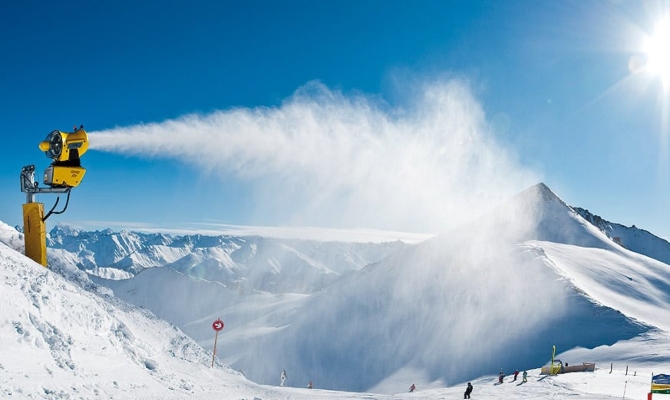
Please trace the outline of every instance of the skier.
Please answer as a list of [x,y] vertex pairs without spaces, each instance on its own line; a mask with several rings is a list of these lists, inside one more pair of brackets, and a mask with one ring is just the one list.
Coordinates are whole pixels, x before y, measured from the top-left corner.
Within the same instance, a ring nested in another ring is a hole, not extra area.
[[464,399],[470,399],[470,395],[473,389],[472,383],[468,382],[466,390],[464,394]]
[[308,389],[312,389],[313,387],[312,379],[311,381],[310,379],[307,387]]
[[502,368],[501,367],[499,374],[499,383],[503,383],[503,382],[505,375]]
[[513,381],[516,381],[519,374],[518,368],[517,371],[516,369],[514,373],[514,377]]
[[522,380],[524,383],[527,382],[527,371],[524,371],[522,376]]
[[284,369],[280,377],[281,381],[280,386],[283,387],[285,382],[287,378],[286,370]]
[[412,393],[416,388],[415,384],[412,384],[410,388],[409,387],[409,392]]

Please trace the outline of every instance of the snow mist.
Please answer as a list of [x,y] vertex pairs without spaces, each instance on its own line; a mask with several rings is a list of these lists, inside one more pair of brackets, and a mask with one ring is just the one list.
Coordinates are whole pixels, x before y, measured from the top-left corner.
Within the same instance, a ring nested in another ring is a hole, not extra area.
[[484,112],[465,82],[455,80],[447,82],[432,82],[421,85],[414,95],[405,98],[406,107],[392,107],[376,98],[360,95],[346,95],[314,82],[301,88],[277,108],[240,108],[214,112],[206,115],[187,115],[174,120],[112,129],[90,133],[90,147],[97,150],[144,157],[173,158],[198,167],[212,175],[238,179],[253,185],[257,217],[282,215],[284,224],[342,227],[363,227],[436,233],[457,225],[488,209],[494,204],[538,180],[534,173],[520,166],[513,153],[496,140],[494,129],[487,123]]

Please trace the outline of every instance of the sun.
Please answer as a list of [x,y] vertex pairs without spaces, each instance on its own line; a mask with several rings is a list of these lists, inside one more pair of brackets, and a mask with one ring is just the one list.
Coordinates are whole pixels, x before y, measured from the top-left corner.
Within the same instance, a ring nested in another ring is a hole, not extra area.
[[646,68],[653,74],[661,79],[663,85],[666,89],[670,88],[670,18],[666,18],[659,22],[652,36],[648,37],[644,43],[643,48],[646,58]]

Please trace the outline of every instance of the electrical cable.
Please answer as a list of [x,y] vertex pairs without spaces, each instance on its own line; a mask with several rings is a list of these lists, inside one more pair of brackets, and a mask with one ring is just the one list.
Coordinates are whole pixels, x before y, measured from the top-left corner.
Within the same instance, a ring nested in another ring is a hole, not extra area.
[[55,203],[51,209],[42,220],[44,222],[50,215],[55,214],[61,214],[65,212],[68,206],[71,191],[70,189],[72,188],[68,188],[67,193],[66,203],[64,207],[61,211],[54,211],[54,210],[58,204],[60,199],[60,195],[57,199]]

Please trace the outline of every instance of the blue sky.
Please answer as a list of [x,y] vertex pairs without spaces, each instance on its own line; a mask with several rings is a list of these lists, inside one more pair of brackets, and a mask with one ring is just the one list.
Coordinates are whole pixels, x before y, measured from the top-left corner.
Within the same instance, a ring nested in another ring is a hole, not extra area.
[[[25,195],[19,191],[19,173],[23,165],[36,164],[39,178],[51,161],[36,146],[53,129],[68,130],[75,124],[84,124],[90,134],[91,148],[81,161],[88,171],[83,183],[73,191],[67,213],[48,219],[48,229],[61,222],[89,228],[202,227],[221,224],[277,226],[291,225],[440,232],[541,180],[571,205],[583,207],[612,221],[644,228],[660,236],[670,237],[669,74],[647,68],[644,44],[670,10],[668,1],[332,1],[195,1],[13,2],[4,6],[0,21],[0,88],[4,141],[10,145],[0,172],[0,221],[19,226]],[[37,199],[49,209],[57,197],[43,194]]]

